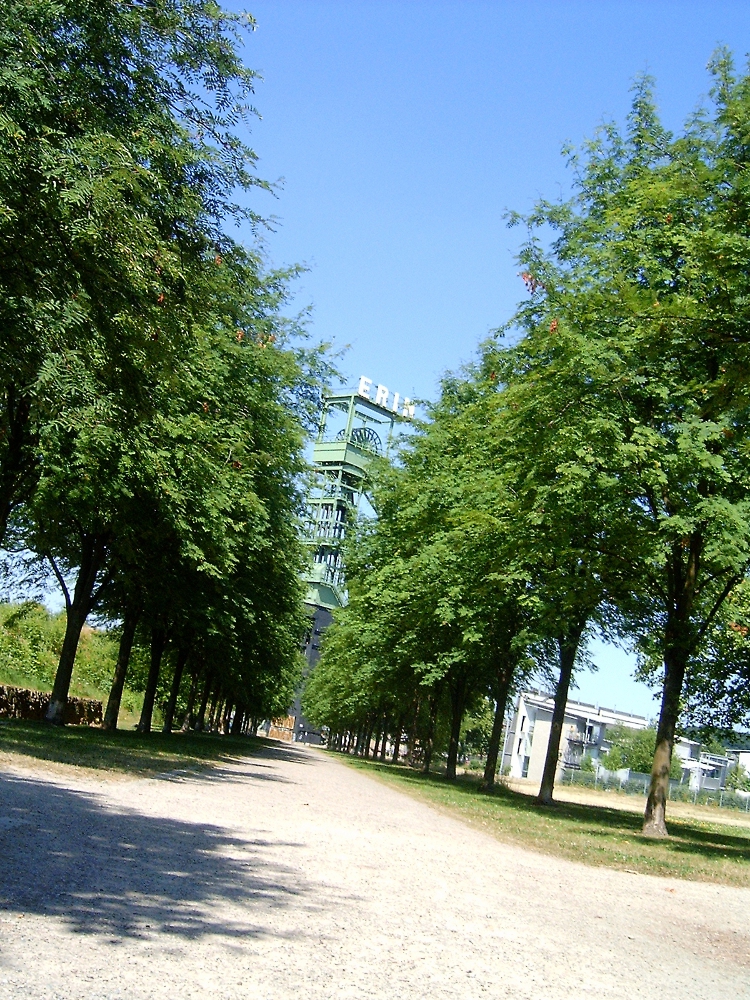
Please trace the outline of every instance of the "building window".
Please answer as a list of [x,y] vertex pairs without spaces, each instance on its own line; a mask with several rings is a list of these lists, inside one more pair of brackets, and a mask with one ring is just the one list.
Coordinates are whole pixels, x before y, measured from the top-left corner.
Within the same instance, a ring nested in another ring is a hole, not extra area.
[[523,741],[523,737],[520,737],[518,741],[517,754],[520,754]]
[[523,759],[522,770],[521,774],[522,778],[527,778],[528,774],[530,759],[527,755]]

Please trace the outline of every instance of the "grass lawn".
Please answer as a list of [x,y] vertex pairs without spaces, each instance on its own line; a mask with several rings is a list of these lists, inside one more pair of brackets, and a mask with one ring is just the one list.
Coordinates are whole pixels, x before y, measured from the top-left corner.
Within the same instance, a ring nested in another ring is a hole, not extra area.
[[750,887],[750,826],[730,825],[719,822],[666,815],[670,837],[666,842],[640,837],[642,817],[632,811],[606,805],[560,802],[550,808],[536,805],[532,796],[498,786],[492,794],[481,793],[475,778],[460,778],[453,784],[438,776],[424,776],[408,768],[366,761],[336,753],[337,758],[382,780],[485,831],[504,842],[583,863],[648,874]]
[[205,767],[248,757],[260,742],[243,736],[225,736],[176,732],[168,735],[157,732],[147,735],[123,729],[110,734],[99,729],[80,726],[53,727],[40,723],[4,719],[0,724],[0,753],[107,771],[150,776],[177,768],[199,770]]

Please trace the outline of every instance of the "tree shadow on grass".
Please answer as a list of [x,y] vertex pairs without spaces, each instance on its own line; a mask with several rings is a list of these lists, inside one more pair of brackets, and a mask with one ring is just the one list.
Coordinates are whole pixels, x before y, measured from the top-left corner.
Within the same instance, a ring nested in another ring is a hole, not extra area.
[[477,779],[466,777],[450,783],[441,775],[428,775],[400,766],[394,770],[393,765],[356,761],[364,768],[393,776],[395,771],[400,782],[416,786],[428,786],[466,799],[466,804],[472,806],[484,803],[488,809],[497,808],[495,818],[502,824],[504,812],[515,816],[529,814],[555,822],[575,824],[577,831],[592,837],[620,836],[637,843],[645,850],[661,850],[684,856],[691,855],[696,858],[750,863],[750,828],[745,834],[717,823],[712,829],[702,822],[692,822],[683,818],[667,818],[670,837],[666,840],[648,840],[641,836],[642,816],[637,813],[618,809],[605,805],[582,804],[558,801],[551,807],[538,804],[534,796],[499,786],[490,793],[482,793]]
[[148,735],[126,730],[110,732],[84,726],[52,727],[43,723],[9,720],[0,724],[0,750],[27,757],[96,769],[153,775],[174,770],[187,764],[195,770],[205,766],[234,764],[252,758],[293,761],[302,764],[311,762],[309,756],[293,746],[251,737],[173,732],[169,735],[157,732]]
[[293,906],[310,914],[343,901],[330,899],[331,890],[312,884],[293,866],[280,863],[274,855],[280,847],[291,858],[299,844],[243,839],[217,825],[199,825],[105,806],[98,797],[39,780],[0,774],[0,905],[7,910],[56,916],[64,919],[78,932],[112,935],[118,938],[149,936],[156,932],[192,938],[215,933],[227,936],[271,934],[261,916],[271,910]]

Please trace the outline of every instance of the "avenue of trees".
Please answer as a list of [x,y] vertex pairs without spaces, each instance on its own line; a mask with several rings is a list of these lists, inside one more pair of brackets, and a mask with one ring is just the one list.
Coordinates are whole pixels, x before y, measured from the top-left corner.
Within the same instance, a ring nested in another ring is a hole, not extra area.
[[[304,348],[301,328],[281,314],[293,273],[267,270],[255,236],[263,223],[250,207],[255,189],[267,187],[254,173],[255,155],[240,136],[250,119],[253,75],[239,59],[239,34],[253,23],[204,0],[7,0],[0,14],[0,541],[17,573],[20,559],[57,580],[65,602],[65,625],[47,720],[62,723],[81,632],[87,619],[109,624],[120,639],[104,726],[115,729],[133,644],[149,648],[149,663],[140,728],[150,732],[157,689],[170,676],[164,728],[172,728],[178,696],[187,702],[188,717],[200,727],[209,703],[235,731],[286,709],[299,678],[300,640],[305,625],[300,578],[304,555],[296,534],[304,440],[329,370],[324,351]],[[239,226],[253,235],[251,248],[238,241]]]
[[721,51],[712,63],[712,100],[677,136],[666,131],[655,112],[649,80],[638,83],[625,129],[607,125],[577,154],[570,153],[574,192],[568,201],[539,203],[529,216],[511,219],[527,229],[519,263],[527,294],[512,321],[482,346],[475,365],[443,381],[440,398],[401,450],[399,462],[374,473],[373,502],[378,518],[362,526],[347,555],[349,602],[325,638],[323,656],[306,689],[305,708],[311,719],[330,728],[335,747],[385,753],[386,742],[406,743],[428,769],[436,745],[446,748],[448,778],[455,775],[462,718],[490,698],[495,710],[484,781],[494,782],[502,722],[512,693],[535,677],[555,685],[555,709],[540,801],[551,802],[566,699],[574,671],[586,663],[586,638],[594,629],[637,650],[642,670],[662,691],[643,833],[666,836],[665,812],[673,744],[678,724],[747,724],[750,707],[750,293],[750,77],[736,73],[729,55]]

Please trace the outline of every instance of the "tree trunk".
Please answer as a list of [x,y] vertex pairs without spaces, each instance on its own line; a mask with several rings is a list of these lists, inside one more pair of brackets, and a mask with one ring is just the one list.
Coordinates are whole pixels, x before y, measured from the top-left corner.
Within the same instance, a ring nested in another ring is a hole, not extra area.
[[551,805],[553,801],[553,792],[558,765],[559,751],[570,683],[574,664],[583,627],[572,630],[558,641],[560,673],[556,690],[549,740],[540,790],[536,801],[543,805]]
[[165,717],[163,727],[163,732],[168,734],[172,733],[174,714],[175,710],[184,668],[188,658],[189,652],[189,647],[181,647],[178,651],[170,693],[165,713]]
[[394,736],[394,745],[392,759],[392,764],[397,764],[399,757],[403,731],[404,721],[404,717],[401,715]]
[[363,755],[363,759],[369,759],[370,755],[373,726],[370,722],[367,727],[364,740]]
[[192,673],[190,689],[188,699],[187,708],[180,731],[184,732],[189,731],[191,725],[199,672],[199,668],[196,664]]
[[410,722],[410,726],[407,735],[407,750],[406,759],[409,766],[413,766],[416,734],[420,704],[417,700]]
[[489,743],[486,763],[483,776],[482,787],[486,790],[491,790],[495,782],[503,725],[510,688],[514,672],[514,664],[508,663],[505,669],[498,672],[496,693],[497,697],[495,713]]
[[212,671],[208,670],[206,672],[204,688],[197,720],[196,719],[195,731],[200,732],[204,730],[205,726],[205,719],[208,702],[211,692],[212,680]]
[[208,730],[211,733],[218,731],[218,720],[219,722],[221,708],[224,702],[223,697],[218,694],[218,688],[212,704],[209,715]]
[[9,519],[13,510],[31,495],[38,476],[39,465],[36,435],[30,434],[30,399],[12,384],[5,385],[4,402],[0,416],[0,439],[3,445],[0,467],[0,548],[4,543]]
[[228,699],[224,710],[221,728],[223,735],[229,735],[229,726],[233,704],[231,699]]
[[231,735],[239,735],[242,733],[244,718],[244,710],[237,705],[231,727]]
[[448,780],[456,780],[457,760],[460,736],[460,730],[466,701],[467,681],[466,675],[462,672],[453,682],[450,686],[451,706],[451,727],[446,768],[446,776]]
[[136,730],[147,735],[151,732],[153,710],[158,682],[162,657],[166,641],[166,632],[164,628],[152,628],[150,664],[141,715]]
[[210,702],[208,715],[207,730],[210,733],[214,731],[217,716],[219,707],[223,700],[219,693],[219,685],[217,683]]
[[652,767],[650,789],[645,811],[642,833],[646,837],[663,838],[668,836],[666,825],[666,805],[669,783],[669,774],[676,727],[679,714],[681,693],[688,659],[693,649],[688,640],[690,619],[700,570],[703,542],[700,532],[693,532],[685,549],[682,539],[673,545],[669,583],[669,601],[664,639],[664,677],[661,708]]
[[109,694],[103,722],[103,729],[109,731],[116,731],[122,695],[139,615],[139,609],[126,608],[123,620],[123,627],[113,679]]
[[425,750],[422,770],[424,774],[429,774],[432,760],[434,745],[434,738],[436,729],[439,710],[441,691],[439,687],[433,694],[429,701],[428,731],[425,743]]
[[97,575],[103,564],[106,556],[107,545],[106,538],[88,535],[83,538],[80,566],[72,600],[70,599],[55,565],[52,565],[65,592],[67,612],[66,628],[60,657],[49,705],[44,720],[54,725],[64,725],[68,694],[78,645],[82,628],[92,608]]
[[686,656],[681,656],[675,649],[665,651],[665,672],[660,716],[658,725],[654,758],[652,767],[650,788],[645,811],[642,832],[644,836],[655,838],[664,838],[668,836],[666,824],[666,805],[669,786],[669,775],[677,721],[679,716],[680,700],[686,667]]
[[384,719],[384,724],[383,728],[380,752],[380,761],[385,763],[386,757],[386,750],[389,720],[388,715]]

